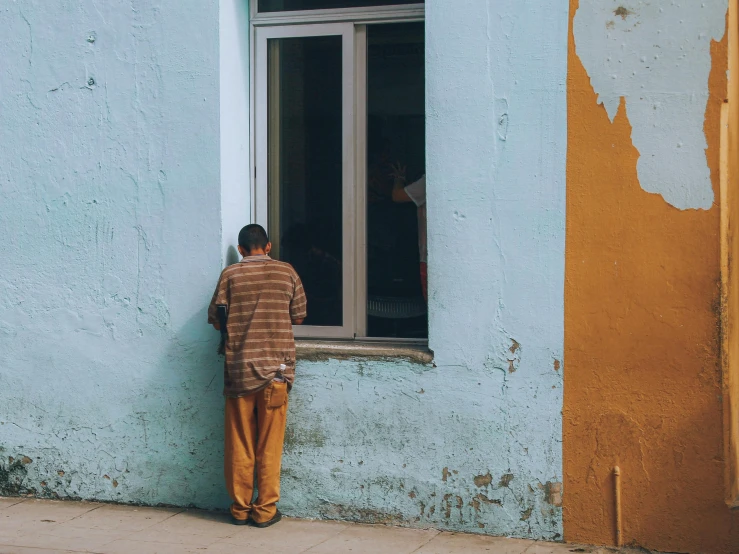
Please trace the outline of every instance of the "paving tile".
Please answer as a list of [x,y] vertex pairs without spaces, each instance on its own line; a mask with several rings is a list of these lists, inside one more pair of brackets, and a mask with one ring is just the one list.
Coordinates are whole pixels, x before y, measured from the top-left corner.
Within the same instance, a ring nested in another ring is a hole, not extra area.
[[140,531],[162,522],[182,512],[184,509],[139,507],[119,505],[104,505],[97,509],[89,511],[62,524],[66,526],[89,529],[104,529],[120,531]]
[[[207,547],[203,552],[206,554],[250,554],[255,551],[253,550],[251,545],[243,546],[238,546],[233,544],[218,542]],[[285,550],[279,550],[275,552],[290,552],[290,554],[300,554],[304,550],[296,550],[294,549],[289,551]],[[269,554],[274,554],[273,551],[269,551]]]
[[15,546],[9,546],[0,544],[0,554],[77,554],[73,551],[53,549],[52,550],[48,549],[30,548]]
[[240,528],[231,524],[230,519],[230,514],[226,512],[211,512],[200,510],[186,510],[155,525],[155,529],[178,533],[182,532],[190,534],[202,535],[212,537],[219,539],[228,537],[236,533]]
[[70,520],[83,514],[101,507],[104,504],[87,502],[75,502],[29,499],[23,502],[10,506],[0,511],[0,529],[7,525],[17,526],[27,523],[51,522],[58,523]]
[[20,547],[50,549],[60,549],[78,552],[97,552],[107,544],[119,538],[125,538],[126,533],[95,529],[85,529],[66,527],[61,524],[52,524],[40,527],[34,532],[27,530],[19,530],[13,535],[0,535],[0,544],[5,543]]
[[533,541],[476,535],[444,532],[440,533],[424,546],[418,550],[416,554],[453,554],[467,552],[477,552],[484,553],[489,552],[497,554],[521,554],[533,545]]
[[230,515],[226,513],[215,513],[197,510],[186,510],[142,530],[130,533],[127,538],[132,541],[165,543],[197,548],[205,547],[220,540],[232,536],[242,528],[230,524]]
[[592,548],[585,548],[575,545],[560,543],[534,542],[525,552],[525,554],[570,554],[574,552],[591,552]]
[[99,551],[103,554],[205,554],[210,551],[207,546],[200,546],[155,542],[147,542],[125,539],[121,539],[108,544],[105,548]]
[[242,552],[269,552],[273,554],[351,554],[374,553],[401,554],[414,552],[421,554],[491,553],[502,554],[566,554],[582,552],[594,554],[601,552],[598,548],[453,533],[372,525],[359,525],[341,522],[287,519],[267,529],[231,525],[229,513],[216,513],[194,510],[162,509],[92,503],[0,498],[0,554],[52,553],[61,554],[88,552],[116,554],[122,553],[161,554],[232,554]]
[[206,547],[218,541],[219,537],[210,535],[198,534],[181,531],[175,531],[160,529],[156,526],[137,532],[129,533],[128,538],[130,540],[139,542],[164,543],[190,547]]
[[32,534],[44,533],[48,527],[65,522],[102,506],[101,504],[81,502],[70,502],[38,500],[29,500],[0,510],[0,544],[7,544],[8,537],[14,536],[19,533]]
[[386,552],[396,554],[410,553],[416,551],[440,533],[435,530],[420,530],[371,525],[357,525],[351,526],[320,544],[305,551],[311,554],[345,554],[350,552],[354,554]]
[[348,528],[349,524],[337,522],[299,520],[284,518],[281,522],[265,529],[260,529],[248,526],[239,528],[239,531],[230,537],[221,540],[211,545],[208,552],[232,552],[235,546],[246,548],[250,550],[269,552],[273,554],[290,554],[302,552],[327,540]]
[[16,497],[0,497],[0,510],[18,504],[27,500],[26,498]]

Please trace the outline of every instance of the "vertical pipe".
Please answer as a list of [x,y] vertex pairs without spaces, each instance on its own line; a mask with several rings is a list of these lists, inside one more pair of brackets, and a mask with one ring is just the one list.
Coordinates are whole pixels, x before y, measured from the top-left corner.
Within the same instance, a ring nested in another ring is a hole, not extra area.
[[621,506],[621,472],[619,467],[615,466],[613,470],[615,499],[615,543],[617,547],[622,547],[622,529]]

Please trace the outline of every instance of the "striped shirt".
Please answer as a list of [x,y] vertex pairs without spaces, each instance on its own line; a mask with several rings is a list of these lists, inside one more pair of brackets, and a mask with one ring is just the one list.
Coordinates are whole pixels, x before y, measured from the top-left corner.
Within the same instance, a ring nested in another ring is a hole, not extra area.
[[224,374],[224,396],[237,397],[248,395],[265,387],[277,376],[281,365],[285,365],[284,376],[291,387],[295,376],[295,345],[291,320],[305,319],[307,302],[300,278],[290,264],[272,260],[267,255],[245,257],[242,261],[223,270],[208,310],[208,323],[213,324],[218,321],[217,306],[224,305],[228,308]]

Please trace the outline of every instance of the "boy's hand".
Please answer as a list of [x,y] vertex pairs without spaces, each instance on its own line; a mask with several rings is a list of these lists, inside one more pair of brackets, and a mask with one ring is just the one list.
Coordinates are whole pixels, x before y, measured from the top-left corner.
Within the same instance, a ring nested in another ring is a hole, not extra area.
[[305,320],[305,318],[301,318],[299,319],[293,319],[292,322],[293,325],[302,325]]
[[390,175],[394,180],[394,188],[402,188],[406,180],[406,167],[397,162],[397,163],[391,166],[391,170]]
[[217,330],[220,331],[220,324],[217,320],[216,322],[212,323],[213,327]]

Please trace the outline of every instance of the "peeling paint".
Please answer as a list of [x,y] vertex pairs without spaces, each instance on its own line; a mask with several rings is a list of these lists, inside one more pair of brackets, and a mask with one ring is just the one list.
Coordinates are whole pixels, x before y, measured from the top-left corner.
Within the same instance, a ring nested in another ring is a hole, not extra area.
[[727,4],[723,2],[703,2],[698,8],[694,2],[664,3],[644,0],[630,0],[613,11],[612,4],[600,0],[580,0],[574,19],[574,34],[577,54],[585,67],[594,90],[612,123],[623,97],[632,131],[631,136],[633,145],[640,153],[637,165],[640,186],[647,192],[659,194],[670,204],[679,209],[708,209],[714,204],[714,194],[706,154],[707,143],[704,131],[704,121],[708,97],[708,76],[711,65],[710,56],[711,40],[720,41],[724,33]]
[[451,493],[449,493],[444,495],[443,500],[445,511],[445,516],[443,516],[447,519],[451,519],[452,505],[451,500],[453,496]]
[[499,487],[508,487],[513,480],[514,479],[514,475],[509,473],[502,476],[499,482]]
[[613,11],[614,15],[619,16],[624,20],[629,16],[632,12],[623,6],[619,6],[616,10]]
[[514,339],[510,339],[511,345],[508,349],[507,361],[508,363],[508,373],[514,373],[520,365],[521,357],[521,344]]
[[503,506],[502,505],[502,501],[498,499],[491,499],[489,498],[485,495],[480,493],[473,498],[479,502],[481,502],[487,504],[495,504]]
[[337,504],[325,503],[320,509],[321,516],[326,519],[335,519],[347,521],[364,522],[370,521],[379,524],[384,524],[403,525],[408,523],[408,519],[400,513],[394,513],[377,510],[359,508],[352,506],[345,506]]
[[[373,366],[365,361],[335,361],[327,362],[299,362],[297,370],[300,379],[291,393],[288,422],[288,440],[284,449],[281,511],[296,517],[339,517],[347,510],[367,523],[392,520],[401,525],[480,532],[482,522],[486,533],[528,537],[543,534],[550,538],[561,531],[561,509],[548,504],[538,482],[557,481],[558,471],[546,468],[531,479],[528,458],[541,452],[537,441],[527,441],[523,447],[511,440],[489,399],[500,394],[500,372],[462,370],[468,375],[454,387],[448,386],[449,366],[419,370],[417,365],[403,362]],[[552,384],[561,382],[561,374],[550,370],[544,375],[537,371],[536,394],[548,394]],[[535,370],[523,362],[519,370],[509,378],[509,386],[516,390],[518,377]],[[519,513],[529,507],[547,506],[544,512],[536,508],[527,521],[520,521]],[[302,445],[294,442],[303,433],[320,432],[321,441],[299,439]],[[549,368],[552,363],[551,350],[542,350],[539,360]],[[495,352],[509,354],[512,343],[506,338]],[[327,505],[343,507],[341,511],[326,509]],[[422,397],[415,393],[423,388],[426,392]],[[408,408],[413,397],[413,409]]]
[[492,476],[489,471],[487,474],[474,477],[474,482],[477,487],[484,487],[490,485],[492,482]]
[[544,501],[554,506],[561,507],[562,505],[562,483],[554,483],[548,482],[540,487],[545,491]]

